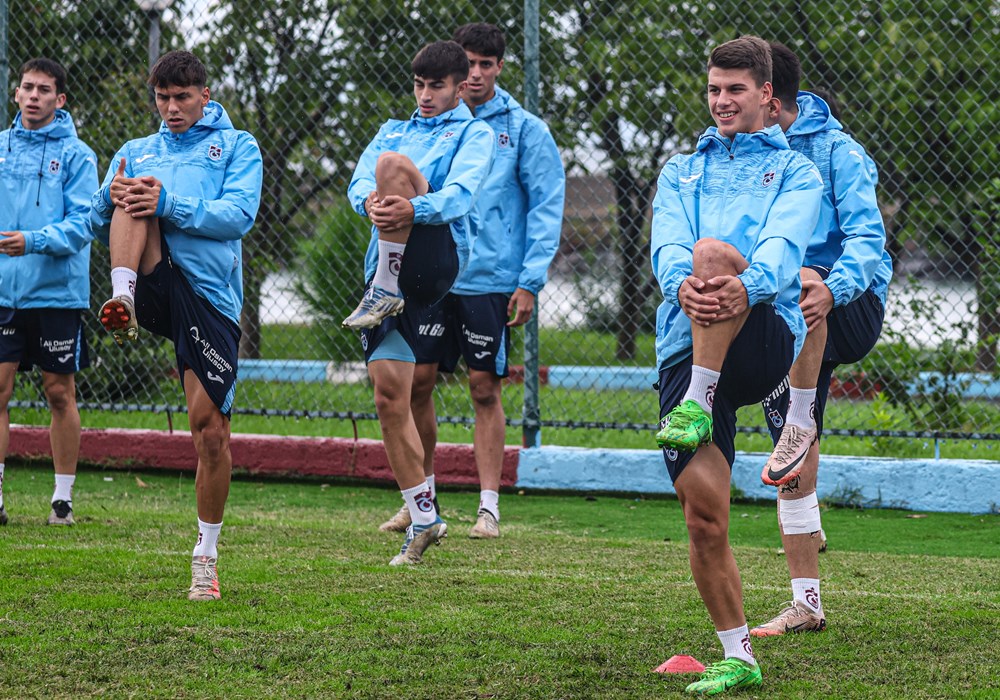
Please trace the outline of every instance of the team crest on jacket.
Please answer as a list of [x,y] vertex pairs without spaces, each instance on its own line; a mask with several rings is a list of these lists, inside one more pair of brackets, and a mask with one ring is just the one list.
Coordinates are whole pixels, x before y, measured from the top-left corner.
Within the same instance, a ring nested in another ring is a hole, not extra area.
[[56,159],[52,159],[48,165],[48,169],[51,174],[58,174],[61,169],[61,162]]
[[508,147],[510,144],[510,136],[506,133],[503,132],[498,135],[498,143],[499,147]]
[[762,182],[762,186],[766,187],[770,185],[774,181],[775,175],[775,171],[771,171],[764,174]]
[[222,147],[215,144],[211,144],[208,148],[208,157],[213,160],[218,160],[222,157],[223,151]]

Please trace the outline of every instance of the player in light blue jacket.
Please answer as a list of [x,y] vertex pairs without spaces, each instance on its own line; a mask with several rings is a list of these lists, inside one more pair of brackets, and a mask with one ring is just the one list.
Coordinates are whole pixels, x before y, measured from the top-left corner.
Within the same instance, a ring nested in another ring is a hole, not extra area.
[[[91,233],[88,218],[90,196],[97,184],[96,159],[92,150],[79,138],[69,113],[62,109],[66,101],[66,71],[58,62],[40,57],[23,64],[14,98],[20,109],[10,129],[0,132],[0,434],[5,451],[9,437],[9,405],[18,366],[39,366],[51,416],[50,438],[56,483],[48,524],[73,524],[72,495],[80,443],[80,418],[76,403],[75,372],[89,365],[81,312],[89,306],[89,269]],[[3,502],[4,454],[0,452],[0,526],[9,520]]]
[[218,540],[231,477],[230,420],[236,384],[240,312],[243,300],[241,239],[251,230],[260,204],[263,166],[260,149],[252,134],[235,129],[222,106],[210,100],[205,67],[192,53],[174,50],[159,58],[148,78],[163,123],[156,134],[127,142],[114,156],[101,189],[93,196],[91,217],[95,230],[109,243],[113,294],[100,311],[101,322],[120,343],[137,338],[139,326],[172,340],[187,403],[190,427],[198,456],[197,477],[198,539],[192,554],[190,600],[213,600],[221,598],[216,565]]
[[[475,23],[460,27],[452,38],[465,49],[470,62],[469,83],[462,100],[494,130],[497,156],[476,207],[477,235],[469,263],[442,304],[421,320],[413,391],[414,415],[424,448],[424,473],[434,494],[434,457],[437,429],[433,392],[439,369],[451,373],[463,357],[469,371],[469,386],[475,413],[475,451],[481,491],[477,520],[468,534],[475,539],[499,537],[499,497],[505,438],[505,418],[501,394],[501,380],[508,375],[510,329],[528,322],[560,240],[566,180],[559,152],[546,124],[522,108],[508,93],[495,85],[502,68],[505,45],[503,33],[493,24]],[[409,525],[409,512],[404,506],[380,529],[400,532]]]
[[761,673],[754,656],[742,603],[739,572],[728,541],[730,487],[737,408],[761,401],[787,373],[806,336],[805,323],[797,305],[800,290],[799,273],[807,245],[817,222],[823,182],[810,160],[791,150],[779,127],[763,128],[771,95],[770,47],[758,37],[745,36],[714,48],[708,63],[708,104],[716,125],[704,133],[694,154],[674,156],[663,169],[654,201],[651,243],[653,269],[665,299],[657,313],[657,351],[662,428],[656,437],[682,507],[689,534],[691,571],[724,649],[725,660],[711,665],[686,691],[705,695],[761,685]]
[[817,165],[825,184],[819,222],[809,243],[801,273],[803,289],[800,305],[808,327],[807,340],[789,375],[762,404],[776,447],[761,471],[763,483],[778,486],[778,520],[791,577],[792,603],[772,619],[750,630],[753,637],[825,630],[826,620],[820,597],[818,553],[825,545],[816,490],[819,461],[819,443],[832,372],[837,365],[858,362],[874,347],[882,328],[887,288],[893,272],[890,257],[885,248],[886,233],[876,197],[877,170],[862,146],[844,132],[825,101],[810,92],[799,92],[801,69],[797,56],[786,45],[771,43],[775,92],[768,121],[783,128],[792,148],[810,158]]
[[389,563],[393,565],[419,564],[426,548],[446,535],[447,525],[441,518],[423,471],[424,455],[410,398],[421,337],[427,333],[420,320],[443,299],[467,264],[475,233],[472,214],[494,158],[494,134],[484,122],[475,118],[460,98],[467,85],[469,62],[462,47],[453,41],[439,41],[424,46],[412,61],[414,92],[418,108],[409,121],[387,121],[360,158],[347,195],[358,214],[369,217],[373,225],[365,272],[368,287],[359,308],[343,322],[348,327],[361,329],[362,345],[374,389],[376,406],[389,463],[402,494],[410,520],[400,552]]

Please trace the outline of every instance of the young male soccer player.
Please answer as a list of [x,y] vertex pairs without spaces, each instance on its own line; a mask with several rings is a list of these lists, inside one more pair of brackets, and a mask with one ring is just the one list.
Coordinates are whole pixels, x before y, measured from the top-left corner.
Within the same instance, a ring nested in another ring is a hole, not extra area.
[[875,192],[877,170],[862,146],[844,132],[824,100],[809,92],[799,92],[801,70],[797,56],[783,44],[771,43],[774,93],[768,123],[781,126],[792,149],[807,156],[818,168],[825,184],[819,221],[805,254],[800,304],[808,329],[804,347],[790,370],[789,379],[762,403],[776,445],[761,474],[764,483],[778,486],[778,520],[791,578],[793,601],[774,618],[750,630],[757,637],[825,629],[825,618],[820,597],[818,556],[821,522],[816,490],[819,461],[819,439],[831,376],[836,365],[859,361],[872,349],[881,331],[886,294],[892,271],[891,259],[884,248],[886,235]]
[[151,69],[149,81],[162,122],[159,133],[126,142],[114,157],[101,189],[93,196],[91,219],[96,232],[109,240],[113,296],[100,310],[101,322],[120,343],[137,338],[139,326],[172,340],[186,398],[191,432],[198,457],[196,480],[198,539],[192,555],[191,601],[220,599],[216,549],[231,477],[230,420],[237,376],[238,322],[243,299],[241,238],[251,229],[259,206],[262,180],[262,160],[258,144],[249,133],[236,130],[222,106],[211,100],[205,67],[191,52],[173,51],[162,56]]
[[[481,489],[477,520],[468,534],[473,538],[499,537],[499,495],[505,440],[505,419],[501,397],[501,379],[508,375],[509,329],[528,322],[560,239],[566,179],[558,150],[546,125],[495,84],[504,64],[505,38],[497,26],[478,22],[460,27],[452,38],[465,49],[470,65],[468,85],[461,99],[495,131],[497,148],[495,160],[476,207],[479,226],[469,264],[445,300],[420,321],[411,405],[424,452],[424,472],[433,497],[435,493],[433,458],[437,435],[433,390],[439,369],[453,372],[461,355],[469,368],[469,387],[475,413],[474,451]],[[380,528],[387,531],[404,531],[411,521],[406,505]]]
[[[386,121],[360,158],[347,194],[355,210],[373,221],[372,238],[366,257],[367,300],[372,298],[372,288],[396,285],[405,303],[399,314],[386,316],[362,332],[362,340],[388,459],[411,518],[400,553],[389,562],[394,565],[419,563],[426,548],[446,534],[446,525],[437,511],[423,469],[424,453],[410,404],[421,318],[445,296],[468,261],[473,233],[471,215],[494,158],[494,135],[487,125],[475,117],[461,100],[469,72],[469,62],[460,44],[442,40],[425,46],[412,61],[412,69],[417,109],[409,120]],[[405,251],[384,239],[387,232],[408,240]]]
[[88,219],[89,199],[98,182],[95,153],[78,137],[70,114],[62,109],[66,101],[66,70],[56,61],[39,57],[23,64],[14,97],[19,109],[11,128],[0,133],[4,153],[0,161],[0,526],[9,521],[3,501],[4,460],[9,443],[9,404],[18,367],[39,366],[51,414],[50,439],[56,480],[48,524],[73,525],[72,496],[80,444],[80,418],[76,403],[75,372],[89,365],[81,313],[89,305],[89,268],[91,233]]
[[769,45],[757,37],[745,36],[714,48],[708,63],[708,104],[716,126],[708,129],[699,140],[696,153],[672,157],[660,175],[654,205],[651,247],[653,268],[665,298],[657,312],[657,356],[663,429],[656,435],[681,504],[689,534],[691,572],[724,648],[725,660],[709,665],[700,680],[686,687],[690,694],[716,694],[732,688],[760,686],[762,675],[753,655],[743,607],[739,572],[728,541],[730,485],[737,407],[759,402],[786,375],[805,336],[805,324],[797,305],[800,288],[798,271],[818,214],[823,181],[808,159],[790,150],[779,127],[763,128],[771,94],[771,63]]

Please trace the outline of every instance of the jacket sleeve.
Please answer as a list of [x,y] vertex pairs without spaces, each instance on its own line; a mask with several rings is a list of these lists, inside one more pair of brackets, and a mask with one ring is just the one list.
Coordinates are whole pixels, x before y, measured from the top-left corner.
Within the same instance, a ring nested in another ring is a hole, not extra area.
[[448,224],[469,214],[472,210],[492,166],[495,153],[495,137],[491,128],[484,121],[474,120],[465,129],[451,163],[447,178],[440,190],[410,199],[414,209],[414,224]]
[[258,143],[249,133],[241,132],[238,136],[233,156],[227,167],[220,196],[216,199],[203,199],[198,197],[180,196],[168,192],[161,197],[161,207],[156,214],[190,235],[224,241],[241,239],[252,227],[260,204],[263,170],[261,153]]
[[678,164],[675,156],[665,165],[658,179],[657,192],[654,198],[651,229],[651,259],[653,272],[667,303],[676,306],[680,305],[678,294],[680,286],[693,270],[693,250],[697,237],[696,231],[683,206],[679,188],[679,177]]
[[537,296],[547,279],[547,271],[558,249],[561,234],[565,194],[565,174],[559,152],[547,126],[539,120],[528,118],[525,122],[519,145],[518,176],[527,198],[525,249],[522,269],[519,276],[517,286]]
[[882,261],[886,237],[883,220],[876,200],[875,181],[872,177],[874,165],[861,146],[854,142],[846,142],[837,146],[831,155],[831,176],[834,204],[840,229],[844,235],[842,254],[834,264],[826,283],[833,296],[835,306],[843,306],[860,297],[870,285]]
[[116,152],[110,163],[103,182],[98,190],[91,196],[90,217],[90,226],[97,239],[107,245],[109,240],[110,224],[115,206],[111,203],[110,186],[117,172],[119,162],[122,158],[126,159],[125,177],[132,177],[131,160],[127,142]]
[[64,171],[63,194],[64,218],[39,230],[24,232],[25,242],[25,254],[41,254],[59,257],[73,255],[84,249],[94,239],[89,220],[91,198],[98,184],[97,175],[96,157],[92,150],[81,143],[72,149]]
[[781,188],[768,212],[757,241],[748,257],[749,267],[738,276],[746,288],[749,306],[773,302],[781,293],[798,279],[810,238],[817,225],[823,192],[823,181],[815,166],[803,156],[791,160],[784,174]]
[[375,136],[365,149],[359,158],[347,192],[349,201],[352,207],[360,216],[368,217],[364,205],[370,193],[376,190],[375,169],[379,157],[385,149],[383,143],[383,135],[387,125],[383,125]]

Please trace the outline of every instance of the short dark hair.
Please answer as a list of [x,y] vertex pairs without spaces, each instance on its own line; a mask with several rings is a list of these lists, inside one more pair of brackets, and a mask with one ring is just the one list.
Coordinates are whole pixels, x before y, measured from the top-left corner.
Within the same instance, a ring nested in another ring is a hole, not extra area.
[[466,50],[483,56],[496,57],[498,61],[503,60],[506,44],[503,32],[495,24],[485,23],[471,23],[458,27],[453,36],[453,40],[459,44]]
[[784,44],[777,42],[770,42],[772,65],[772,81],[773,95],[786,105],[795,103],[800,88],[801,76],[801,64],[796,54]]
[[55,80],[57,94],[64,94],[66,91],[67,73],[64,67],[58,62],[54,60],[46,58],[33,58],[24,63],[21,67],[19,79],[23,79],[26,72],[40,72],[49,76]]
[[450,75],[458,82],[467,80],[470,65],[464,49],[457,42],[441,40],[425,45],[417,54],[412,61],[411,66],[414,76],[434,80],[441,80]]
[[735,69],[749,69],[758,87],[771,80],[772,66],[770,45],[759,37],[751,35],[744,35],[738,38],[719,45],[712,50],[708,63],[708,68]]
[[207,84],[207,72],[203,63],[193,54],[187,51],[170,51],[159,58],[151,69],[147,83],[154,88],[162,88],[170,86],[204,88]]

